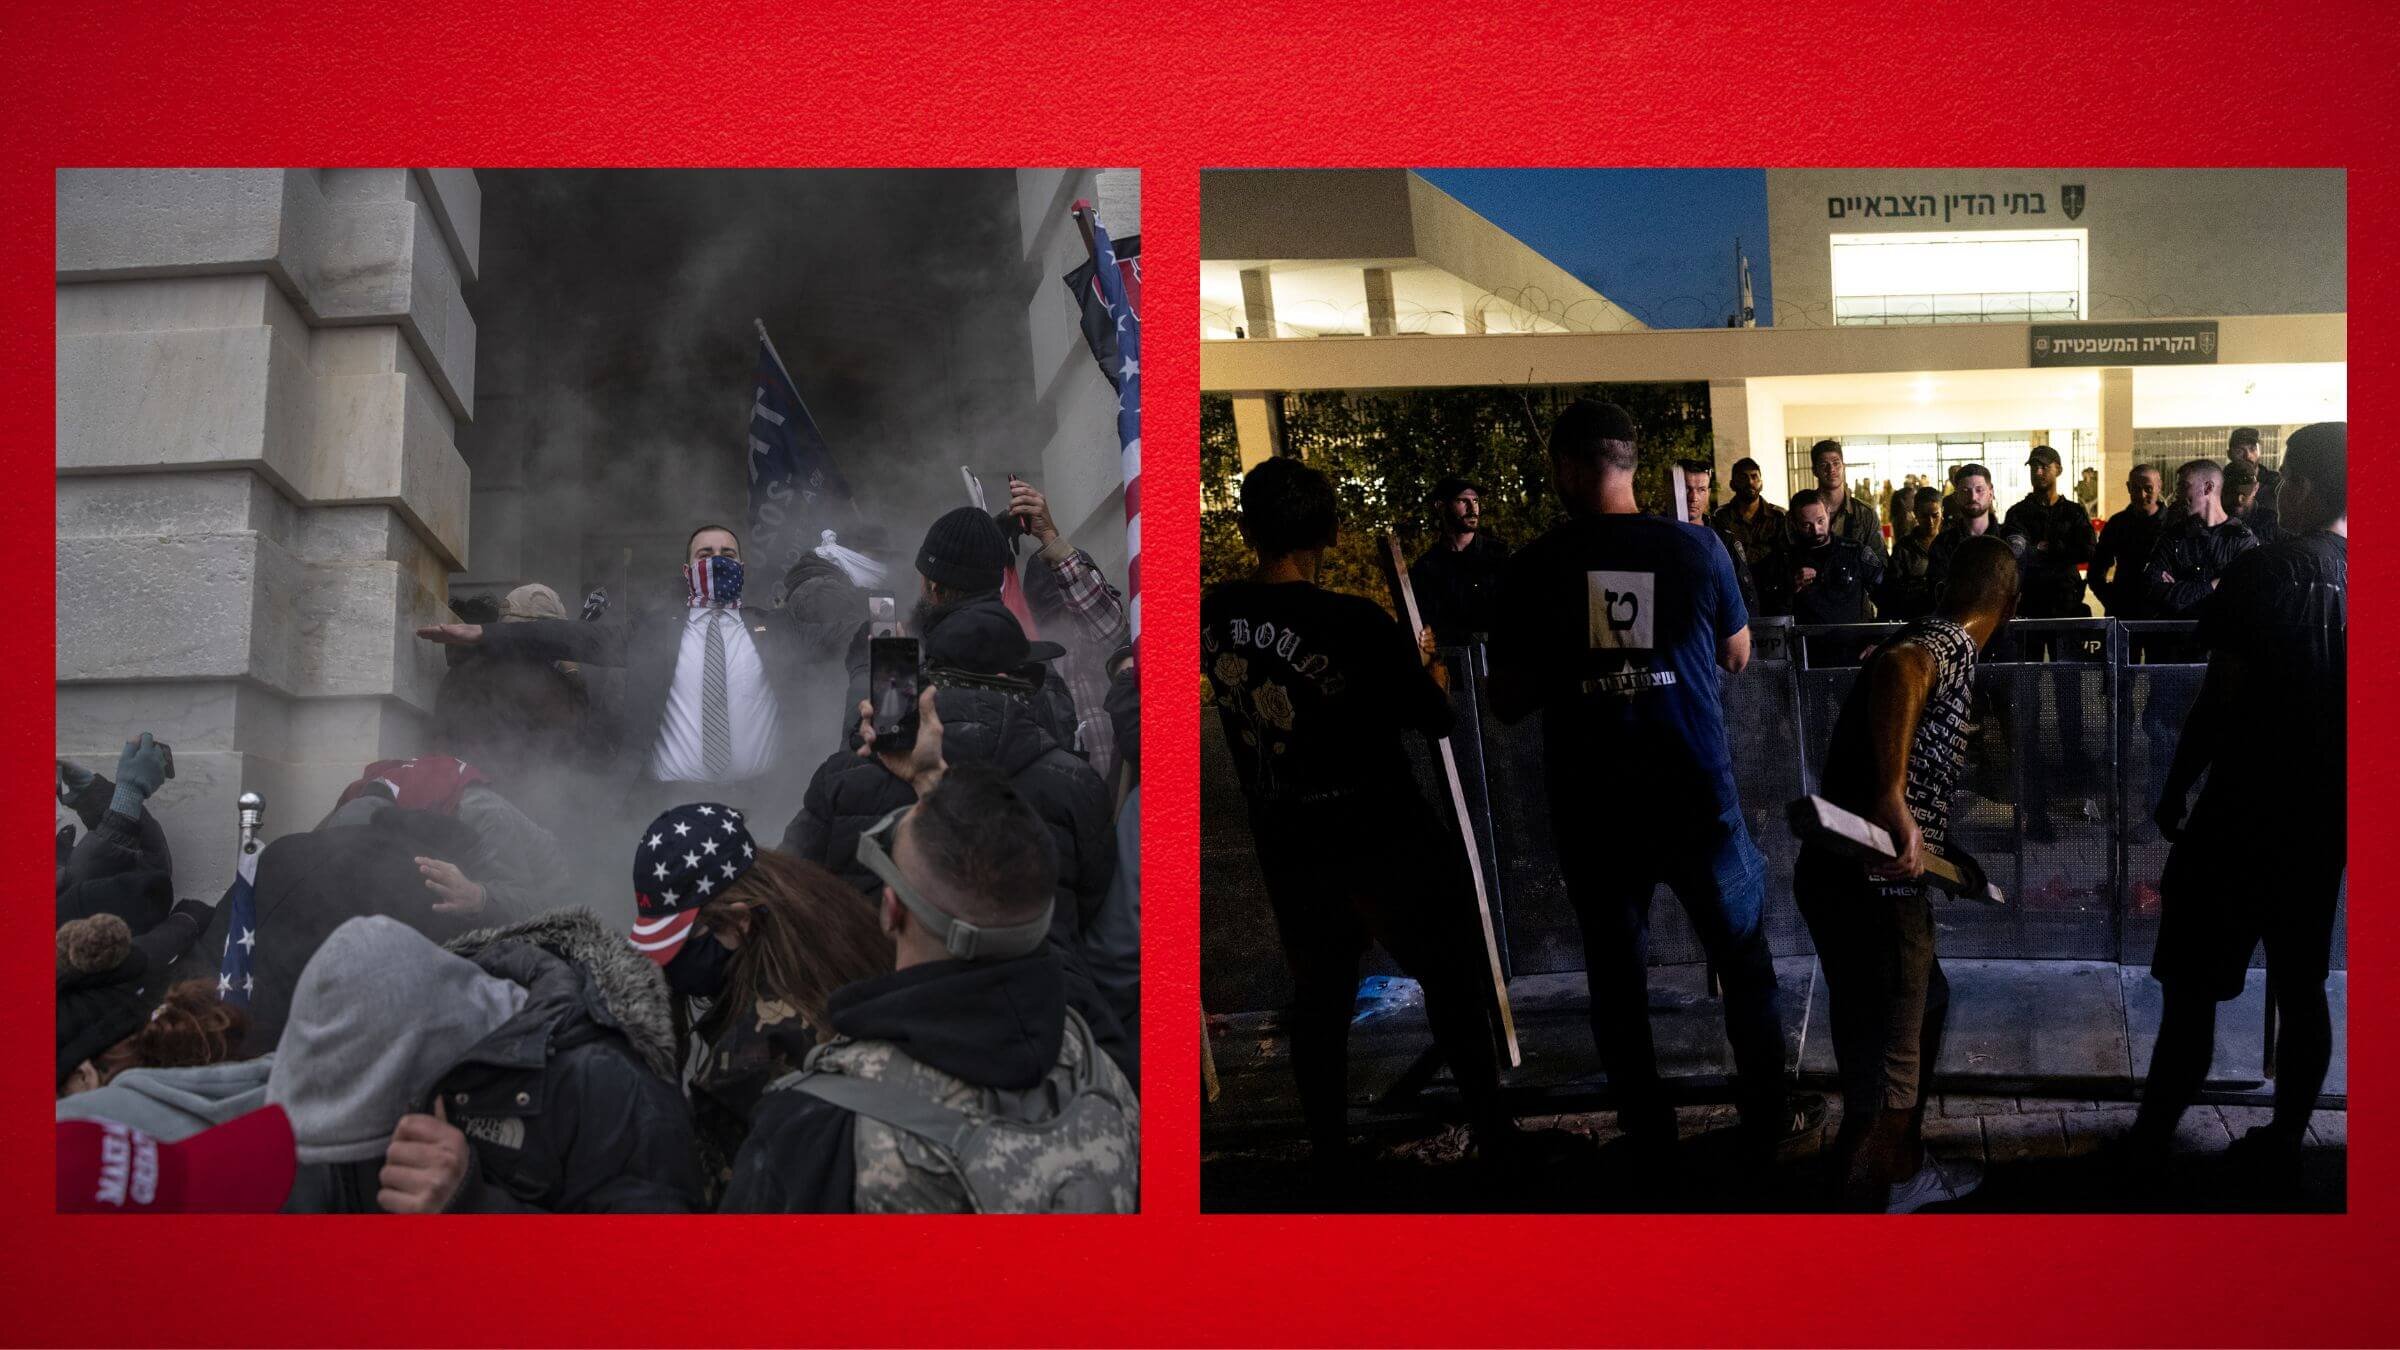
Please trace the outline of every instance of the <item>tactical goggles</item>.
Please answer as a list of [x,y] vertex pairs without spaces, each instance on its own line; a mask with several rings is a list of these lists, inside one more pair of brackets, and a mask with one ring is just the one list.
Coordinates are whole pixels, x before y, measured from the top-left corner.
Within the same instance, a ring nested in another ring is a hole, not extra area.
[[916,918],[941,938],[951,957],[964,961],[1013,958],[1028,955],[1040,948],[1049,931],[1055,900],[1046,901],[1041,916],[1025,923],[1001,926],[980,926],[952,916],[925,899],[903,875],[892,858],[898,824],[914,803],[891,812],[860,834],[856,858],[889,887]]

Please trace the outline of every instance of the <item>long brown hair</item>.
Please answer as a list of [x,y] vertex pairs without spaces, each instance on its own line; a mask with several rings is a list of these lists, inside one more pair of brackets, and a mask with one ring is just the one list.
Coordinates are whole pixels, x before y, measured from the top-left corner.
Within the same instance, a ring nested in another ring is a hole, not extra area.
[[103,1084],[127,1069],[191,1067],[216,1064],[235,1059],[251,1025],[248,1011],[219,999],[212,980],[198,979],[177,983],[142,1029],[94,1058]]
[[874,901],[820,865],[774,849],[761,849],[750,870],[699,910],[703,927],[733,926],[732,904],[748,905],[748,931],[727,969],[722,1006],[744,1009],[764,999],[780,1000],[801,1012],[813,1027],[829,1034],[826,1005],[829,994],[842,986],[890,972],[894,961],[893,943],[880,931]]

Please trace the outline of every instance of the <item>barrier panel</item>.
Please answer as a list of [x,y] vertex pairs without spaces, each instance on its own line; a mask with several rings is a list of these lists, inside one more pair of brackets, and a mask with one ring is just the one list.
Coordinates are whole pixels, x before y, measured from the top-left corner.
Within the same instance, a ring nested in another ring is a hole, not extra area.
[[[1947,901],[1940,907],[1941,951],[1948,957],[2148,963],[2158,930],[2158,880],[2168,852],[2151,816],[2205,668],[2188,622],[2015,620],[1978,660],[1974,741],[1953,807],[1953,835],[2009,894],[2007,907]],[[1778,957],[1813,951],[1790,892],[1798,845],[1783,820],[1786,803],[1816,788],[1835,720],[1857,677],[1861,654],[1898,628],[1890,623],[1802,628],[1781,617],[1753,621],[1753,659],[1741,675],[1720,677],[1735,780],[1753,838],[1767,859],[1766,933]],[[1580,934],[1556,861],[1538,714],[1511,727],[1492,717],[1482,699],[1483,651],[1479,646],[1444,649],[1459,717],[1453,740],[1509,976],[1571,972],[1584,967]],[[1218,728],[1204,724],[1202,757],[1203,1001],[1212,1012],[1281,1006],[1289,991],[1250,841],[1247,812]],[[1679,907],[1662,887],[1652,906],[1650,961],[1663,965],[1697,963],[1705,956]],[[1411,738],[1420,789],[1449,818],[1448,792],[1422,739]],[[2333,966],[2346,968],[2345,922],[2337,922]],[[1607,831],[1608,820],[1568,822],[1577,831]]]

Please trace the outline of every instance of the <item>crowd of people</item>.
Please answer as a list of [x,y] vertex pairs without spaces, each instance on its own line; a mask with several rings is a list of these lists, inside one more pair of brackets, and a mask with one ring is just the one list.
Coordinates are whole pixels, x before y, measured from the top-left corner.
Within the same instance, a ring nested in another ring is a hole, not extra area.
[[[1622,408],[1585,398],[1557,417],[1547,441],[1564,522],[1513,553],[1479,529],[1481,488],[1454,478],[1435,491],[1441,538],[1409,574],[1428,627],[1417,642],[1376,604],[1315,584],[1339,524],[1332,483],[1296,459],[1269,459],[1243,478],[1240,526],[1260,566],[1202,601],[1203,668],[1249,807],[1251,832],[1294,984],[1290,1058],[1315,1155],[1335,1177],[1347,1170],[1346,1036],[1359,959],[1377,941],[1422,985],[1431,1030],[1462,1091],[1478,1158],[1503,1170],[1538,1166],[1565,1145],[1518,1131],[1501,1102],[1469,864],[1455,832],[1419,793],[1402,738],[1448,733],[1454,713],[1436,643],[1487,642],[1489,709],[1505,723],[1540,715],[1555,858],[1583,936],[1593,1038],[1638,1177],[1672,1178],[1678,1157],[1676,1119],[1658,1070],[1648,1019],[1648,910],[1660,882],[1676,894],[1708,954],[1735,1059],[1741,1165],[1761,1169],[1824,1122],[1825,1103],[1786,1075],[1784,1007],[1761,922],[1767,867],[1743,814],[1720,688],[1749,664],[1752,614],[1790,613],[1805,623],[1898,622],[1875,636],[1828,739],[1820,795],[1884,830],[1892,854],[1870,859],[1819,834],[1805,837],[1792,885],[1824,972],[1844,1108],[1828,1175],[1840,1207],[1905,1212],[1964,1195],[1978,1179],[1925,1154],[1921,1122],[1947,1013],[1928,863],[1971,890],[1977,869],[1950,841],[1950,801],[1979,744],[1974,665],[2015,618],[2084,616],[2086,579],[2112,615],[2193,618],[2208,670],[2154,817],[2171,845],[2155,974],[2168,1009],[2135,1128],[2118,1146],[2128,1176],[2154,1171],[2209,1065],[2216,1005],[2241,993],[2245,968],[2262,942],[2283,1023],[2273,1119],[2239,1142],[2254,1162],[2292,1168],[2327,1068],[2331,1041],[2324,987],[2345,851],[2346,424],[2314,424],[2290,435],[2280,476],[2256,469],[2257,432],[2236,432],[2229,467],[2199,460],[2179,468],[2177,503],[2162,506],[2156,468],[2133,470],[2129,505],[2094,536],[2094,476],[2070,497],[2052,447],[2031,449],[2032,493],[1997,517],[1990,472],[1980,464],[1893,490],[1890,542],[1874,506],[1848,491],[1838,442],[1813,447],[1817,484],[1782,509],[1764,500],[1754,460],[1733,465],[1733,498],[1704,519],[1709,465],[1682,463],[1685,500],[1652,514],[1634,492],[1640,432]],[[2079,740],[2081,700],[2062,688],[2054,706],[2063,740]]]
[[70,1209],[212,1208],[309,1212],[1132,1212],[1139,1200],[1139,701],[1123,601],[1087,554],[1062,537],[1038,488],[1013,480],[1008,510],[962,507],[934,519],[915,555],[916,607],[880,626],[919,642],[914,740],[880,744],[867,692],[882,564],[826,534],[765,605],[746,603],[742,539],[714,524],[689,535],[676,603],[616,608],[599,592],[572,618],[551,587],[531,584],[418,635],[455,654],[437,702],[431,754],[365,765],[315,825],[266,842],[223,901],[182,898],[224,885],[178,873],[148,799],[172,774],[172,752],[146,731],[125,745],[111,775],[60,761],[57,902],[59,1203]]

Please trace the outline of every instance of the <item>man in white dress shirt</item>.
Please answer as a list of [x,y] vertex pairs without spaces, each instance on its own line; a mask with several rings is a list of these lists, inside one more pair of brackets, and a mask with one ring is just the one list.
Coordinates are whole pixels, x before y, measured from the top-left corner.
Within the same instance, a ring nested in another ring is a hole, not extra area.
[[703,525],[688,538],[684,605],[681,609],[596,622],[538,620],[500,625],[447,624],[418,629],[419,637],[449,645],[482,645],[494,652],[625,668],[625,722],[619,768],[631,785],[627,806],[640,819],[697,794],[754,812],[790,811],[812,765],[788,763],[783,753],[790,735],[782,709],[799,705],[801,682],[812,675],[808,653],[846,643],[852,623],[810,623],[784,610],[744,608],[739,538],[727,526]]

